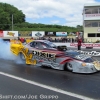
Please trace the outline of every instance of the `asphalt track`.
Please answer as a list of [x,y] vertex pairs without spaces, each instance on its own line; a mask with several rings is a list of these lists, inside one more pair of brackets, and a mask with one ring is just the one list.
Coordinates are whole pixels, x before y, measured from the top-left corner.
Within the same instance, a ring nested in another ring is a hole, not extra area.
[[[2,100],[82,100],[80,99],[87,100],[100,100],[100,72],[99,72],[92,74],[79,74],[66,71],[62,71],[56,70],[50,68],[33,66],[29,66],[22,64],[17,64],[15,61],[7,60],[0,59],[0,99]],[[54,96],[57,98],[49,99],[49,98],[49,96]],[[8,96],[10,95],[13,97],[6,98],[6,96]],[[26,96],[26,98],[22,99],[21,96]],[[100,57],[95,57],[99,60],[100,60]],[[91,51],[90,49],[86,51]],[[98,49],[97,51],[99,51]]]

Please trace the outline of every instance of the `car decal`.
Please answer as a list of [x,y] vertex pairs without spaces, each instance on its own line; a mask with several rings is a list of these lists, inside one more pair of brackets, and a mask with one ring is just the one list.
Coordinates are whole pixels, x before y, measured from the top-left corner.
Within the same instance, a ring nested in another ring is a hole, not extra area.
[[36,56],[42,58],[50,59],[55,60],[56,58],[56,54],[54,53],[45,52],[37,50],[32,50],[33,57],[34,56]]
[[28,62],[30,65],[32,63],[34,59],[47,61],[51,62],[55,62],[56,60],[56,54],[55,53],[43,52],[39,50],[35,50],[29,51],[29,49],[27,48],[23,48],[20,50],[24,55],[26,60],[26,64]]
[[100,52],[94,51],[89,51],[91,52],[87,51],[76,51],[79,52],[81,54],[93,56],[100,56]]
[[84,60],[90,57],[90,56],[85,55],[81,54],[74,57],[77,59]]

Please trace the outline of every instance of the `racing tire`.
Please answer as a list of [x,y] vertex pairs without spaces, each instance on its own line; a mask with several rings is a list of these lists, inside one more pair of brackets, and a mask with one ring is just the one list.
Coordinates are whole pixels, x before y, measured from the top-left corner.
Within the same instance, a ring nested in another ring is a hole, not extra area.
[[65,70],[71,71],[71,73],[73,69],[72,64],[68,63],[66,63],[65,68]]
[[24,54],[22,53],[20,53],[20,58],[23,63],[27,65],[32,65],[30,64],[26,64],[26,60]]
[[25,62],[25,57],[23,53],[20,53],[20,59]]

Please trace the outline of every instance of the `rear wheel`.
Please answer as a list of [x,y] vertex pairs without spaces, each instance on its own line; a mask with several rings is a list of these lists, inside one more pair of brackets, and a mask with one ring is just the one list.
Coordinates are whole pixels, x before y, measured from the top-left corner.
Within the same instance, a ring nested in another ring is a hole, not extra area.
[[26,61],[26,59],[23,53],[19,53],[21,54],[19,55],[22,62],[23,63],[27,65],[31,65],[32,64],[28,64]]
[[18,64],[26,64],[26,60],[23,54],[23,53],[20,52],[18,56],[19,57],[17,57],[15,62]]
[[20,53],[20,59],[23,61],[25,61],[25,57],[23,53]]

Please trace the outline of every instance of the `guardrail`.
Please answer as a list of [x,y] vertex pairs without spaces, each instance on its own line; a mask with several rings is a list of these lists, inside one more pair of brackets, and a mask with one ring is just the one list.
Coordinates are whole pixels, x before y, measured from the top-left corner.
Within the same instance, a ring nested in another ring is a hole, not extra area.
[[[90,49],[95,48],[100,49],[100,43],[82,43],[81,49],[82,48]],[[55,43],[54,41],[54,44],[59,45],[66,45],[68,47],[77,48],[77,43]]]
[[[82,43],[81,49],[82,48],[91,49],[95,48],[100,49],[100,43]],[[68,47],[77,48],[77,43],[65,43],[57,42],[53,42],[54,44],[58,46],[59,45],[66,45]],[[10,41],[10,39],[2,39],[5,41]]]

